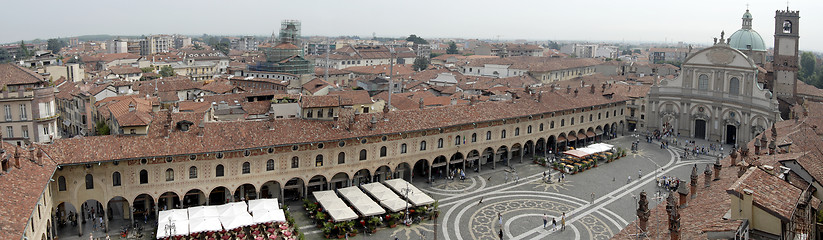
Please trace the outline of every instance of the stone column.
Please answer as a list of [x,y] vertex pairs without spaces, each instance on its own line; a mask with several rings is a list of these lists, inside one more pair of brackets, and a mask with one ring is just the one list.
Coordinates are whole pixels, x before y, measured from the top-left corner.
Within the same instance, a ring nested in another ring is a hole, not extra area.
[[648,206],[647,195],[645,191],[644,191],[640,193],[638,204],[637,214],[639,222],[639,227],[643,233],[647,231],[648,221],[650,213]]
[[704,175],[704,187],[706,188],[710,187],[710,184],[712,180],[712,169],[709,167],[711,166],[707,164],[705,168]]
[[695,198],[696,194],[696,189],[698,177],[697,172],[696,164],[694,164],[693,167],[690,177],[690,192],[691,198]]
[[667,201],[666,211],[667,211],[670,236],[670,240],[680,240],[680,222],[679,207],[675,201],[673,195],[669,194]]
[[[520,154],[520,161],[518,162],[522,163],[523,161],[522,162],[524,155],[524,151],[525,147],[521,147],[521,150],[518,152],[520,152],[519,156]],[[533,151],[532,152],[532,156],[534,156]]]
[[103,218],[105,227],[103,229],[104,232],[107,233],[109,229],[109,224],[108,215],[110,214],[109,212],[104,210]]

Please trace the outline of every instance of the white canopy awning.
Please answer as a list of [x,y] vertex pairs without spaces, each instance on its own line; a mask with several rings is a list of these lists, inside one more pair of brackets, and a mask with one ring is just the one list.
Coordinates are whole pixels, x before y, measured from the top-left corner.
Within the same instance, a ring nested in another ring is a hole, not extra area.
[[429,196],[417,188],[413,185],[402,179],[393,179],[384,181],[384,184],[388,185],[391,188],[398,193],[403,193],[402,189],[407,188],[411,190],[408,194],[408,200],[416,206],[421,206],[430,204],[434,202],[434,199]]
[[270,210],[279,209],[279,204],[278,199],[258,199],[254,200],[250,200],[248,203],[248,212],[253,212],[257,210]]
[[362,192],[362,190],[355,186],[350,187],[338,189],[338,192],[351,203],[360,214],[362,216],[372,216],[382,214],[386,211],[381,207],[368,196]]
[[244,213],[248,214],[247,207],[246,203],[241,201],[242,202],[237,202],[229,203],[217,206],[216,207],[217,213],[218,211],[219,216],[229,216],[238,215]]
[[286,220],[285,215],[282,209],[260,209],[253,212],[253,221],[255,224],[259,224],[273,222],[285,222]]
[[403,200],[395,193],[390,189],[384,185],[380,183],[370,183],[359,186],[364,190],[372,196],[379,201],[380,205],[384,207],[393,212],[397,212],[403,210],[405,207],[405,201]]
[[243,212],[238,214],[232,215],[221,215],[219,218],[224,230],[229,230],[241,227],[253,225],[254,224],[252,216],[247,212]]
[[158,225],[156,236],[157,240],[158,239],[174,236],[181,236],[189,234],[189,220],[176,220],[174,221],[161,224]]
[[357,218],[357,215],[332,191],[316,191],[312,193],[321,205],[329,214],[332,219],[336,222],[351,220]]
[[209,217],[205,218],[193,218],[189,220],[189,232],[194,233],[214,231],[221,231],[223,228],[219,218],[215,217]]
[[186,209],[171,209],[173,210],[160,211],[158,215],[158,225],[162,225],[164,223],[176,221],[181,220],[187,220],[189,219],[188,214],[188,210]]
[[196,207],[192,207],[188,209],[189,219],[202,218],[213,217],[217,217],[220,215],[216,207],[217,206],[200,206]]

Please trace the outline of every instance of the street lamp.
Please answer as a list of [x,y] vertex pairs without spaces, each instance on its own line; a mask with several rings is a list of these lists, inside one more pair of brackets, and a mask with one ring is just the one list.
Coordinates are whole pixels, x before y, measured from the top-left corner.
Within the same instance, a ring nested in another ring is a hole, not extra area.
[[403,193],[405,197],[405,207],[404,214],[405,222],[408,226],[410,219],[408,215],[409,212],[408,211],[409,200],[408,196],[411,194],[413,194],[413,190],[408,186],[408,182],[406,182],[406,187],[399,190]]
[[171,217],[169,217],[169,221],[166,225],[165,223],[165,229],[166,235],[170,237],[172,234],[176,233],[176,225],[171,221]]

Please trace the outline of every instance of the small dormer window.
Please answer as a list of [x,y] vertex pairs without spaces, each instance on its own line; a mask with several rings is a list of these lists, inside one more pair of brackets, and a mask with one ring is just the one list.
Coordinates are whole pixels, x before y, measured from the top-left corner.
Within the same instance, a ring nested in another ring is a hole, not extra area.
[[185,132],[189,131],[190,127],[191,125],[192,127],[193,123],[189,121],[185,121],[185,120],[177,123],[177,128],[181,131]]

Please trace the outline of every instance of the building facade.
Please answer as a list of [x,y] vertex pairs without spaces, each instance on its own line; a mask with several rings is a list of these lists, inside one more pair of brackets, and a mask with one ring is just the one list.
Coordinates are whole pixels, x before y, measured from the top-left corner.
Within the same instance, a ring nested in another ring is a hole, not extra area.
[[0,64],[0,82],[3,86],[0,96],[0,104],[3,108],[4,117],[0,119],[0,129],[2,129],[2,140],[19,145],[28,142],[49,142],[60,137],[57,131],[57,120],[59,115],[56,110],[54,90],[40,75],[24,68],[10,64]]

